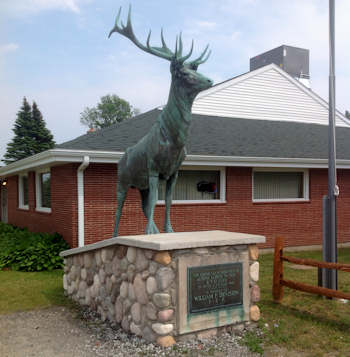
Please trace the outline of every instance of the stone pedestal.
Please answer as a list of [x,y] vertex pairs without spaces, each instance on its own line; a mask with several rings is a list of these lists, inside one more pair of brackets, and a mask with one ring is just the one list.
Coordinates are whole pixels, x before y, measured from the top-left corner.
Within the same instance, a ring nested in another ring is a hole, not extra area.
[[205,338],[227,330],[233,331],[241,329],[248,321],[258,321],[260,313],[257,303],[261,293],[257,284],[259,276],[258,249],[256,243],[265,243],[265,237],[261,236],[221,231],[208,231],[119,237],[106,240],[80,248],[71,249],[61,253],[65,260],[65,272],[63,283],[66,294],[79,303],[97,311],[103,320],[107,319],[119,323],[123,329],[164,346],[169,346],[178,340],[198,337]]

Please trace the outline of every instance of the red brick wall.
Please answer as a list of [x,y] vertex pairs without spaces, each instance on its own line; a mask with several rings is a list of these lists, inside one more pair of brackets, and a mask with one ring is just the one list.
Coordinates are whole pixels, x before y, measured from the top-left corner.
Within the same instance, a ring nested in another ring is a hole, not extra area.
[[[310,201],[297,203],[252,203],[252,189],[251,168],[227,168],[226,199],[228,203],[220,204],[177,204],[172,206],[172,223],[175,231],[211,230],[215,229],[266,235],[267,239],[266,247],[272,247],[274,236],[283,235],[287,245],[292,246],[322,244],[322,196],[327,194],[327,170],[310,170]],[[85,239],[87,243],[112,237],[116,202],[116,168],[112,165],[90,165],[85,174],[85,207],[86,213]],[[120,235],[141,234],[145,231],[146,221],[141,210],[138,190],[130,188],[124,207],[119,231]],[[339,170],[338,177],[341,195],[338,201],[338,242],[350,242],[350,170]],[[158,227],[162,231],[164,219],[164,205],[158,205],[155,211],[155,220]]]
[[[215,229],[266,235],[267,239],[266,247],[272,247],[274,237],[281,235],[285,237],[286,244],[290,246],[322,244],[322,196],[327,194],[327,170],[315,169],[310,170],[310,201],[295,203],[252,203],[251,168],[227,168],[226,197],[227,204],[174,204],[171,213],[174,231],[217,230]],[[9,179],[9,222],[21,226],[25,226],[34,231],[56,231],[62,234],[71,246],[77,246],[77,200],[76,175],[77,165],[64,165],[52,168],[52,214],[34,212],[35,202],[33,172],[30,178],[29,200],[30,212],[17,209],[17,176]],[[117,167],[111,164],[90,164],[84,173],[85,191],[85,244],[112,237],[116,204],[116,189]],[[119,231],[120,235],[141,234],[145,231],[146,221],[141,210],[138,190],[130,189],[125,203]],[[338,201],[338,242],[350,242],[350,170],[338,170],[338,181],[340,188],[340,197]],[[155,211],[155,220],[158,227],[162,231],[164,217],[164,205],[158,205]]]
[[35,196],[35,172],[29,172],[28,177],[28,192],[29,210],[18,209],[18,176],[13,176],[8,179],[8,222],[19,227],[25,227],[34,232],[47,232],[52,233],[57,232],[64,236],[69,245],[73,247],[77,245],[77,190],[76,175],[77,165],[72,164],[51,167],[51,213],[37,212],[35,209],[36,205]]
[[84,187],[85,229],[85,244],[89,244],[101,240],[112,237],[113,229],[113,223],[116,206],[116,189],[117,165],[107,164],[90,164],[84,172]]

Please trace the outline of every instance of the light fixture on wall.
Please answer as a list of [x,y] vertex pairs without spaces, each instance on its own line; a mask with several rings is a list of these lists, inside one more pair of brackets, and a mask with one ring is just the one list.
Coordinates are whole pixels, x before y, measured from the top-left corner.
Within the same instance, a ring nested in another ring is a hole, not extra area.
[[7,181],[3,181],[2,184],[2,186],[6,186],[7,185]]

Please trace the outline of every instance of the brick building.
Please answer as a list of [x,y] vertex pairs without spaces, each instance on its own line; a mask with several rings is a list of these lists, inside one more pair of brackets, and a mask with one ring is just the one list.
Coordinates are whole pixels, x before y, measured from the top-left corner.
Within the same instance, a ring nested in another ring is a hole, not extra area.
[[[317,245],[322,244],[322,196],[327,194],[327,161],[328,105],[319,96],[273,63],[212,87],[198,96],[193,106],[193,121],[187,147],[188,154],[180,172],[171,213],[174,231],[212,230],[216,229],[265,235],[268,239],[264,247],[271,247],[275,236],[283,235],[288,246]],[[117,164],[126,148],[136,143],[151,127],[161,109],[155,109],[117,125],[78,137],[55,148],[0,168],[1,188],[1,220],[33,231],[60,232],[72,248],[112,237],[116,204]],[[337,159],[340,194],[338,201],[338,241],[344,243],[350,241],[350,126],[343,114],[337,112]],[[138,191],[130,188],[126,201],[119,231],[120,235],[143,234],[146,225]],[[156,224],[161,229],[163,224],[164,206],[162,199],[164,189],[161,184],[155,215]]]

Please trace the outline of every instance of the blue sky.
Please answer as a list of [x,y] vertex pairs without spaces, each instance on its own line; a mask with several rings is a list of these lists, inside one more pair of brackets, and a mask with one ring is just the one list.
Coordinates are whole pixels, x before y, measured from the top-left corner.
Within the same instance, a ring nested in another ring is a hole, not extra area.
[[[189,48],[192,38],[195,43],[195,54],[199,54],[206,44],[210,44],[212,54],[207,63],[200,67],[201,72],[211,78],[217,83],[249,71],[249,58],[283,44],[310,49],[310,69],[312,89],[326,100],[328,95],[328,0],[176,0],[128,0],[0,0],[0,157],[5,153],[7,144],[13,136],[12,128],[24,96],[31,102],[35,100],[58,144],[87,132],[87,128],[80,124],[80,114],[86,106],[94,106],[104,94],[114,93],[125,99],[143,112],[166,102],[170,80],[168,62],[145,53],[137,48],[128,40],[117,34],[107,40],[107,36],[113,25],[119,6],[123,7],[122,18],[126,19],[128,4],[132,4],[134,30],[140,40],[145,41],[149,28],[153,29],[151,44],[160,45],[160,30],[163,26],[166,41],[170,48],[174,47],[176,34],[182,31],[185,45]],[[350,0],[336,0],[336,47],[337,107],[342,111],[350,108],[350,46],[348,24],[350,9]]]

